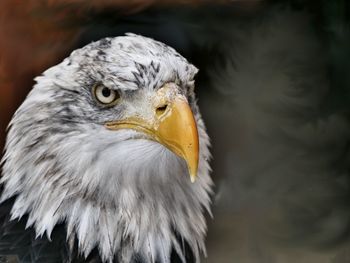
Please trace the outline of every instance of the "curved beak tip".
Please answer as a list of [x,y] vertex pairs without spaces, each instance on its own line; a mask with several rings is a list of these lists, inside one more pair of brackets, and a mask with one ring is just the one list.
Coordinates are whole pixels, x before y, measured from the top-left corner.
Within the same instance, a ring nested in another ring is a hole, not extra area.
[[192,184],[193,183],[196,181],[196,174],[190,174],[190,178]]

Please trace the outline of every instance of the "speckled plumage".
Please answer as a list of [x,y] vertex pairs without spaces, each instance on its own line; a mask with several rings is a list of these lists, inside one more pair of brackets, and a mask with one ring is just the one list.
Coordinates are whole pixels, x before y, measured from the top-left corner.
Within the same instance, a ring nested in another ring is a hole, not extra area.
[[[161,43],[145,37],[130,34],[122,37],[107,38],[92,43],[74,52],[61,63],[45,71],[42,76],[36,78],[37,83],[11,120],[3,163],[3,176],[1,180],[4,187],[1,201],[16,196],[11,212],[11,220],[18,219],[28,214],[27,228],[33,226],[38,237],[45,234],[49,237],[57,224],[65,223],[68,242],[78,241],[78,251],[86,257],[96,246],[103,261],[112,262],[114,258],[120,262],[130,262],[136,255],[146,262],[169,262],[172,249],[184,260],[181,239],[188,243],[197,262],[201,251],[205,252],[204,239],[206,228],[204,210],[209,211],[211,184],[208,161],[210,154],[208,150],[209,140],[195,100],[193,79],[197,70],[173,49]],[[148,109],[148,97],[167,82],[174,82],[181,88],[180,92],[187,97],[195,116],[199,132],[200,154],[198,179],[194,184],[190,182],[185,162],[162,145],[147,139],[143,134],[131,130],[109,131],[104,126],[105,122],[143,113]],[[116,106],[109,108],[103,107],[94,101],[90,87],[99,82],[119,92],[122,98]]]

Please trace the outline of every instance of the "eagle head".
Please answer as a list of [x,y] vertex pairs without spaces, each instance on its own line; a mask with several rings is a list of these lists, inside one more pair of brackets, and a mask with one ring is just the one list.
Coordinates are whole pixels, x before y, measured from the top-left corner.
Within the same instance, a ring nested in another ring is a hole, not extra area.
[[204,239],[206,228],[204,209],[209,211],[210,195],[212,182],[209,176],[209,140],[196,101],[194,91],[194,79],[197,69],[173,49],[152,39],[132,34],[120,37],[105,38],[72,52],[70,56],[35,79],[36,84],[14,116],[10,124],[3,162],[3,173],[1,181],[3,185],[2,201],[15,197],[10,219],[19,219],[24,215],[28,215],[27,226],[35,229],[37,236],[47,235],[49,239],[52,231],[57,224],[64,223],[66,227],[67,239],[76,239],[81,254],[87,256],[96,247],[103,261],[111,263],[116,256],[120,262],[129,262],[135,254],[142,256],[146,262],[170,262],[171,249],[175,249],[184,262],[181,242],[186,240],[198,262],[200,251],[205,252]]

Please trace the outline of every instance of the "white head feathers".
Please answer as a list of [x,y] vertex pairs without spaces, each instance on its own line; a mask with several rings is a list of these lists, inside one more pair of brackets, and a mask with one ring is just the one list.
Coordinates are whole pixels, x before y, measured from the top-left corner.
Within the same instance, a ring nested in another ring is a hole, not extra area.
[[[3,176],[1,180],[4,186],[2,201],[16,195],[11,214],[13,219],[20,218],[25,214],[29,215],[27,226],[33,226],[38,236],[46,233],[49,237],[56,224],[65,221],[67,228],[67,238],[77,238],[79,251],[87,256],[94,247],[98,248],[102,260],[111,262],[115,256],[123,262],[129,262],[137,253],[149,262],[169,262],[172,248],[182,257],[181,246],[177,235],[189,243],[198,262],[200,250],[204,251],[204,240],[206,225],[203,213],[205,209],[209,211],[209,195],[212,183],[209,174],[209,140],[196,104],[193,89],[193,78],[197,70],[170,47],[151,39],[135,35],[129,35],[124,37],[106,38],[75,51],[61,63],[49,69],[36,79],[37,83],[14,116],[10,126],[3,163]],[[102,124],[106,121],[124,116],[133,107],[138,107],[144,94],[151,92],[167,82],[176,82],[189,101],[198,126],[200,149],[199,171],[196,183],[192,184],[189,179],[185,162],[162,145],[142,138],[138,132],[130,130],[108,131]],[[97,106],[91,95],[91,86],[98,82],[119,91],[126,102],[108,109]]]

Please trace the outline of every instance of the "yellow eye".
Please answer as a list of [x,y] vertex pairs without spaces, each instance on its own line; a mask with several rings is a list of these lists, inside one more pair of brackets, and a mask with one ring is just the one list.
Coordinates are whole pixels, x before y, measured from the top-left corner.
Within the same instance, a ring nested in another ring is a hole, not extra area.
[[115,91],[101,84],[97,84],[99,85],[94,86],[93,91],[95,97],[101,104],[108,105],[112,104],[117,101],[118,98],[120,97],[117,91]]

